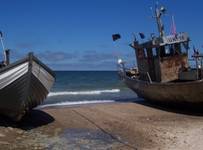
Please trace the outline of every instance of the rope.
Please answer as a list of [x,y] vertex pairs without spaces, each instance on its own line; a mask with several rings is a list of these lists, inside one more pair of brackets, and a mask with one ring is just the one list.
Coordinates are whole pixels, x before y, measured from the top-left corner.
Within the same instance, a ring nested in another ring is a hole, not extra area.
[[124,142],[120,140],[115,136],[104,129],[94,122],[82,114],[75,110],[71,110],[73,111],[80,116],[91,123],[99,129],[104,133],[108,135],[113,139],[122,144],[132,149],[137,150],[137,148],[131,145],[127,144]]

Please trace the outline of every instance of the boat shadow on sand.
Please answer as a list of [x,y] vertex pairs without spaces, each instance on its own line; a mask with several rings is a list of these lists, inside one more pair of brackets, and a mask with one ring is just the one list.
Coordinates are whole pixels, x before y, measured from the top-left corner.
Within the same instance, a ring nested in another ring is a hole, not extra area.
[[18,128],[24,130],[30,130],[41,126],[46,125],[53,122],[55,120],[52,116],[45,112],[41,110],[35,109],[33,110],[32,110],[24,116],[21,120],[22,121],[16,122],[15,122],[8,118],[4,116],[0,116],[0,127],[11,127]]
[[153,107],[151,108],[159,109],[164,111],[176,113],[188,115],[195,116],[203,116],[203,103],[194,104],[188,103],[174,103],[156,102],[147,100],[140,98],[132,98],[130,99],[119,99],[115,101],[117,102],[128,103],[130,102],[134,103],[148,107]]

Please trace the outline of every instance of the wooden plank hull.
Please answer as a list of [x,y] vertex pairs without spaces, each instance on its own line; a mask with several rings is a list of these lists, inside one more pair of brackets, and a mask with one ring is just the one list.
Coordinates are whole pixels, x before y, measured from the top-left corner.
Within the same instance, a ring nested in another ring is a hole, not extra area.
[[149,82],[131,78],[127,76],[123,76],[123,80],[127,86],[135,92],[136,92],[139,97],[149,100],[158,102],[175,103],[195,104],[202,104],[203,102],[203,80],[192,81],[188,82],[160,83],[149,83]]
[[28,57],[8,66],[0,70],[0,114],[10,117],[12,119],[17,121],[21,119],[24,114],[31,109],[42,103],[43,101],[46,97],[55,80],[54,74],[53,73],[50,69],[40,62],[37,58],[32,55],[29,55]]

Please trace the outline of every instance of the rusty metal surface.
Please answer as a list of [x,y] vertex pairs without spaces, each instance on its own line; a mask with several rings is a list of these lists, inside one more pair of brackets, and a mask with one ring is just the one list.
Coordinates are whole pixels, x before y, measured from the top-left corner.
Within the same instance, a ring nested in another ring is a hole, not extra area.
[[182,55],[178,56],[179,55],[171,57],[163,58],[163,60],[161,60],[160,64],[161,78],[161,82],[166,82],[176,80],[179,78],[179,72],[180,72],[182,68],[188,68],[187,56]]

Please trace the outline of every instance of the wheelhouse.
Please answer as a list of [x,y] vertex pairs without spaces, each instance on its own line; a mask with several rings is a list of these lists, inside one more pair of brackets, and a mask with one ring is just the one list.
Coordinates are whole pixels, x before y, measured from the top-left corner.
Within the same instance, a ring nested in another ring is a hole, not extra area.
[[140,44],[136,41],[131,45],[135,50],[137,64],[141,80],[149,80],[159,82],[166,82],[176,80],[178,80],[180,71],[188,68],[188,60],[189,38],[187,34],[185,33],[181,33],[179,34],[166,36],[155,38],[157,37],[151,38],[153,39],[144,43]]

